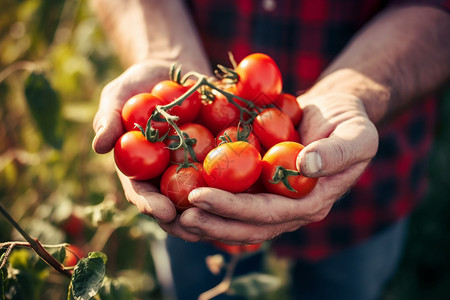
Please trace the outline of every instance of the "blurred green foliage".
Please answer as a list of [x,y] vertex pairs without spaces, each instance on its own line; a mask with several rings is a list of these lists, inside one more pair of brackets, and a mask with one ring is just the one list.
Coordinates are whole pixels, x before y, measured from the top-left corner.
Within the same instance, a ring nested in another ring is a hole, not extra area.
[[[151,244],[163,240],[166,234],[150,219],[139,214],[137,209],[126,202],[115,174],[111,154],[99,155],[94,153],[90,145],[93,137],[92,123],[102,87],[121,72],[121,68],[96,19],[91,12],[88,1],[66,0],[2,0],[0,7],[0,201],[20,225],[32,236],[47,244],[71,243],[80,246],[85,252],[102,251],[108,256],[107,279],[99,292],[103,299],[123,299],[119,295],[132,295],[136,299],[160,299],[162,295],[153,263],[155,253],[150,252]],[[40,261],[31,250],[16,248],[9,258],[15,262],[19,259],[23,260],[23,265],[11,264],[7,267],[17,275],[6,286],[5,294],[13,299],[67,299],[68,279],[51,270],[41,261],[38,269],[35,264]],[[0,215],[0,242],[23,240],[5,219]],[[65,131],[54,130],[60,125]],[[2,280],[7,277],[2,269]],[[17,290],[17,283],[24,288]]]
[[[98,155],[91,150],[91,143],[93,136],[92,123],[102,87],[121,72],[121,68],[96,19],[90,10],[88,0],[1,0],[0,6],[0,201],[29,234],[48,244],[67,242],[79,245],[86,251],[103,251],[109,256],[106,267],[107,279],[99,292],[103,299],[143,299],[162,299],[163,295],[153,262],[158,255],[156,244],[166,236],[153,221],[138,214],[137,209],[126,203],[115,174],[111,155]],[[450,293],[450,179],[447,173],[450,161],[450,94],[448,93],[440,111],[441,121],[430,166],[431,184],[428,198],[412,217],[410,233],[404,257],[396,275],[386,290],[383,300],[400,299],[445,299]],[[67,280],[43,267],[42,262],[36,268],[37,258],[31,251],[14,250],[13,261],[18,270],[35,267],[20,279],[30,282],[25,292],[35,296],[23,295],[22,299],[64,299],[67,292]],[[51,108],[30,110],[24,89],[26,81],[32,72],[40,72],[57,93],[57,110]],[[45,114],[60,113],[64,129],[60,149],[52,147],[42,130],[34,114],[40,111],[41,122],[46,122]],[[0,216],[0,243],[20,239],[20,235]],[[269,258],[274,273],[287,282],[283,272],[288,266]],[[286,298],[283,289],[277,299]],[[6,274],[0,270],[0,279]],[[14,299],[21,299],[19,292]],[[70,223],[75,218],[78,222]]]

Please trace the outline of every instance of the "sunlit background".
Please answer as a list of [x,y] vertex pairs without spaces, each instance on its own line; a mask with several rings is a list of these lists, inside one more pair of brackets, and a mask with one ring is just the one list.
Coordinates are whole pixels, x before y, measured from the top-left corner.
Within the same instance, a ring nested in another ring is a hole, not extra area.
[[[138,214],[137,209],[126,202],[115,174],[111,154],[99,155],[92,152],[91,143],[93,137],[92,122],[102,87],[118,75],[122,70],[95,17],[90,10],[88,1],[66,0],[1,0],[0,8],[0,202],[21,226],[32,236],[47,244],[70,243],[79,246],[84,252],[101,251],[108,256],[106,271],[108,278],[101,292],[101,299],[170,299],[170,292],[166,291],[164,267],[155,266],[154,262],[163,260],[159,248],[165,235],[152,220]],[[429,195],[412,219],[411,229],[405,254],[396,276],[387,288],[383,299],[445,299],[450,293],[450,177],[448,173],[450,162],[450,93],[448,93],[440,111],[442,117],[437,132],[439,138],[436,142],[429,170],[432,181]],[[15,282],[21,284],[14,299],[66,299],[69,280],[44,265],[28,248],[17,248],[9,257],[8,261],[17,271]],[[273,263],[276,259],[268,252],[269,272],[281,278],[282,285],[273,293],[266,292],[264,299],[288,299],[284,292],[289,281],[284,277],[285,263]],[[0,214],[0,243],[21,240],[20,236]],[[43,86],[29,81],[32,72],[42,80],[48,80],[51,86]]]

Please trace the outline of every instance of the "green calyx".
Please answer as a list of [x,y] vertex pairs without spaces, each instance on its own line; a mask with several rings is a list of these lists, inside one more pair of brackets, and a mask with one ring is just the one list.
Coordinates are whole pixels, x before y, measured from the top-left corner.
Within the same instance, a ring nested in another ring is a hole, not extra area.
[[295,192],[297,192],[291,185],[288,181],[288,177],[291,176],[297,176],[301,174],[296,170],[288,169],[287,169],[281,166],[277,166],[275,173],[270,182],[274,184],[278,184],[278,183],[282,182],[286,188],[290,191]]

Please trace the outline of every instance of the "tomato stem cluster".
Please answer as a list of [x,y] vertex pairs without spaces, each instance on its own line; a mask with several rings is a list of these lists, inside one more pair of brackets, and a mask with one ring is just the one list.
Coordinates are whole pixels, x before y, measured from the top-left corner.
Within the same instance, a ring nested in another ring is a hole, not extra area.
[[[179,144],[169,149],[176,150],[183,148],[185,152],[185,159],[182,165],[186,167],[189,166],[188,154],[196,161],[195,153],[192,148],[196,141],[185,134],[181,131],[176,123],[179,120],[177,116],[170,115],[167,111],[176,106],[180,106],[185,100],[196,92],[200,91],[204,99],[213,100],[215,97],[211,91],[215,90],[225,96],[228,102],[236,106],[240,112],[240,123],[249,125],[261,110],[261,108],[257,107],[253,102],[231,93],[223,89],[214,83],[215,79],[210,79],[206,76],[197,72],[192,71],[187,73],[181,78],[181,66],[177,63],[172,65],[170,72],[170,79],[180,84],[185,84],[191,76],[197,78],[196,82],[182,95],[168,104],[164,105],[157,105],[153,114],[149,117],[146,130],[140,129],[149,141],[160,141],[166,138],[167,134],[160,138],[157,130],[151,128],[151,120],[160,120],[161,115],[169,125],[174,129],[179,139]],[[225,75],[222,75],[226,78],[237,81],[238,77],[237,73],[226,67],[220,66],[221,70]],[[238,99],[247,105],[247,108],[240,105],[233,99]],[[249,117],[244,121],[245,115]],[[244,128],[245,132],[249,130]]]
[[[294,142],[296,147],[302,147],[299,134],[295,128],[300,122],[301,110],[294,95],[282,93],[281,73],[273,60],[265,54],[256,53],[245,57],[238,66],[231,55],[230,58],[233,68],[217,65],[215,76],[209,77],[194,71],[186,72],[183,76],[181,64],[176,63],[171,66],[168,80],[161,81],[148,93],[144,93],[125,104],[132,103],[127,109],[122,111],[122,118],[128,131],[133,130],[133,124],[139,123],[142,134],[130,134],[116,143],[115,152],[116,163],[124,174],[136,180],[145,180],[163,174],[170,163],[179,165],[176,174],[183,168],[188,168],[200,162],[202,166],[202,184],[234,192],[253,191],[248,188],[257,181],[262,184],[261,189],[299,199],[310,190],[299,187],[307,180],[295,170],[295,164],[277,160],[278,152],[289,146],[283,146],[273,154],[267,155],[269,151],[282,142]],[[254,166],[246,169],[254,173],[248,181],[237,179],[231,184],[225,179],[230,178],[243,170],[248,161],[243,161],[251,155]],[[234,150],[235,160],[231,161],[227,154]],[[235,161],[241,161],[233,169],[228,166]],[[245,157],[237,150],[246,147]],[[215,155],[224,158],[219,161],[213,160]],[[131,152],[134,163],[129,165]],[[224,147],[223,143],[228,143],[230,147]],[[241,185],[235,182],[247,182]],[[136,162],[141,162],[145,168]],[[253,186],[258,191],[258,185]],[[218,166],[223,163],[227,166]]]

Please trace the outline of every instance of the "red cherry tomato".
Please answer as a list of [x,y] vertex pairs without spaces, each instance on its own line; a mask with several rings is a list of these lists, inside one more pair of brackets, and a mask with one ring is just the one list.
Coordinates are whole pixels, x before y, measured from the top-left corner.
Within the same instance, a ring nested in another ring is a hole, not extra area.
[[82,219],[73,213],[71,213],[69,217],[61,224],[61,226],[64,232],[71,237],[76,238],[74,237],[79,237],[82,235],[84,228],[84,224]]
[[288,115],[276,108],[267,108],[260,113],[255,119],[252,124],[253,126],[253,131],[258,138],[262,145],[267,149],[280,142],[287,141],[299,142],[299,135],[297,131],[293,125],[291,120]]
[[215,98],[211,103],[203,104],[200,111],[197,121],[201,124],[205,126],[215,135],[221,130],[230,126],[238,123],[240,115],[240,112],[237,106],[229,102],[223,94],[218,93]]
[[[197,142],[191,146],[194,152],[198,162],[202,162],[210,150],[211,151],[215,146],[215,139],[211,132],[205,127],[199,124],[193,123],[185,123],[187,124],[180,125],[179,128],[184,133],[188,134],[189,138],[194,138]],[[184,163],[185,150],[181,148],[176,150],[170,151],[170,159],[172,163]],[[177,134],[172,130],[171,132],[165,140],[166,145],[178,145],[179,140],[174,140],[170,137],[177,137]],[[190,154],[188,154],[188,161],[193,162],[194,160]]]
[[258,150],[253,146],[246,142],[238,141],[222,144],[210,151],[203,162],[203,175],[208,186],[228,191],[233,193],[237,193],[245,191],[257,181],[261,172],[261,156]]
[[[162,99],[150,93],[141,93],[134,96],[127,100],[122,109],[121,115],[124,126],[127,131],[138,130],[140,129],[134,125],[136,123],[145,129],[149,118],[155,109],[156,105],[162,105],[167,104]],[[159,130],[160,136],[164,135],[169,129],[169,124],[164,121],[158,121],[152,120],[150,125],[154,128]]]
[[[175,106],[167,111],[169,114],[174,115],[180,117],[176,124],[180,125],[185,123],[192,122],[197,116],[200,110],[201,106],[201,97],[198,92],[194,92],[194,93],[184,100],[182,104]],[[188,91],[191,87],[181,85],[174,81],[170,80],[163,80],[154,86],[150,93],[157,96],[164,100],[165,102],[170,103]]]
[[295,96],[291,94],[287,93],[281,93],[276,99],[274,103],[275,106],[289,116],[295,128],[299,125],[299,124],[303,115],[303,112]]
[[65,256],[63,263],[64,266],[68,267],[72,267],[76,265],[78,261],[86,256],[85,252],[79,247],[73,244],[66,247]]
[[163,174],[161,180],[161,186],[160,184],[161,193],[168,197],[174,204],[178,211],[183,211],[192,206],[188,200],[189,192],[196,188],[207,186],[207,185],[202,175],[202,164],[198,163],[193,163],[194,167],[192,165],[188,167],[182,167],[177,171],[179,165],[170,165]]
[[298,143],[292,142],[283,142],[275,145],[267,151],[263,158],[263,166],[261,175],[261,179],[265,187],[269,192],[293,198],[301,198],[308,194],[313,190],[317,183],[318,179],[305,177],[299,174],[297,175],[288,175],[286,179],[289,184],[295,191],[289,190],[287,186],[281,181],[277,183],[273,183],[275,174],[277,173],[277,167],[280,166],[288,170],[297,171],[296,166],[296,160],[298,155],[304,146]]
[[251,101],[260,106],[264,106],[273,103],[282,91],[282,78],[280,70],[273,59],[265,54],[259,53],[255,53],[247,56],[239,63],[235,70],[239,76],[238,82],[236,84],[236,93],[243,98]]
[[[216,137],[216,144],[218,145],[223,141],[219,138],[222,137],[229,137],[233,142],[238,141],[243,141],[248,142],[254,146],[260,153],[261,150],[261,145],[258,139],[255,134],[251,131],[245,132],[243,128],[241,126],[239,129],[239,137],[238,134],[238,126],[231,126],[219,132]],[[248,133],[248,136],[244,136],[247,135]]]
[[163,173],[169,162],[170,158],[169,150],[163,142],[149,142],[140,131],[128,131],[117,140],[114,149],[114,157],[116,165],[122,173],[134,180],[146,180],[154,178]]
[[229,254],[240,254],[245,253],[254,252],[260,249],[262,245],[262,243],[246,245],[231,245],[218,241],[212,241],[213,245],[217,247],[219,249]]

